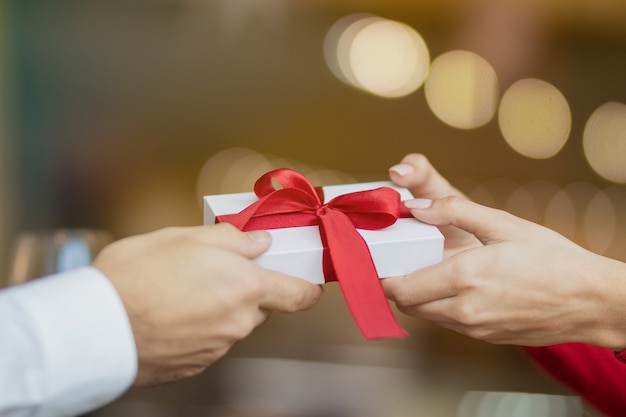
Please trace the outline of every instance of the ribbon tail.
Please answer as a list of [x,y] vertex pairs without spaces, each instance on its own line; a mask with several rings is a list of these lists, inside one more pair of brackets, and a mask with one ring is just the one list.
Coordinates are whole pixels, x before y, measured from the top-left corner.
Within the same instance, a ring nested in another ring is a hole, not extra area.
[[366,243],[347,216],[337,210],[327,210],[321,217],[320,231],[328,247],[327,255],[331,264],[347,305],[353,317],[356,324],[365,338],[369,340],[385,338],[398,338],[408,336],[407,332],[398,323],[389,305]]

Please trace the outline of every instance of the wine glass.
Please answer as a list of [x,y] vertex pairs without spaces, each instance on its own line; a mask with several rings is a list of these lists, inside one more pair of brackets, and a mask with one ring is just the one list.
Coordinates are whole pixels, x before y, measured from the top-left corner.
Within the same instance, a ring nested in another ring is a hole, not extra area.
[[40,229],[21,231],[16,237],[13,242],[8,261],[8,269],[4,286],[16,285],[39,277],[55,273],[62,272],[89,265],[100,250],[113,241],[113,234],[105,230],[81,228],[62,228],[58,229]]

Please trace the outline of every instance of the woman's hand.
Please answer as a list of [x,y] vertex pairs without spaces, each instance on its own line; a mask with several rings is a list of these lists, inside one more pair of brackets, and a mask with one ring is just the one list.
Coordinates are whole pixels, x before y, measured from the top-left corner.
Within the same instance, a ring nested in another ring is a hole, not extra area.
[[446,255],[443,261],[403,277],[384,279],[383,285],[389,298],[396,302],[399,309],[409,315],[430,320],[466,335],[493,343],[542,346],[566,342],[584,342],[618,350],[626,347],[626,267],[623,263],[591,253],[552,230],[502,211],[482,206],[468,200],[437,173],[422,155],[410,155],[403,159],[403,165],[391,169],[391,179],[398,184],[409,188],[418,199],[407,202],[414,216],[421,221],[438,226],[446,237]]
[[[392,181],[398,185],[409,189],[414,197],[427,200],[417,201],[413,203],[418,204],[430,204],[430,199],[437,199],[449,196],[455,196],[466,199],[467,197],[461,192],[450,184],[444,177],[440,175],[425,156],[420,154],[409,154],[402,159],[401,163],[390,168],[389,173]],[[472,234],[460,228],[452,226],[440,226],[439,228],[445,237],[445,251],[444,255],[447,257],[469,248],[474,247],[482,246],[479,240]]]

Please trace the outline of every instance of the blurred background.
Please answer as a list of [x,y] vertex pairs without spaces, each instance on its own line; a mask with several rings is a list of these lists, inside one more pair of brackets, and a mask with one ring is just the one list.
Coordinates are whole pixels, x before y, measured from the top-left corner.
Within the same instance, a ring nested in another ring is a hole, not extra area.
[[[77,1],[0,0],[0,265],[8,271],[15,237],[26,230],[81,228],[105,230],[117,238],[173,225],[202,224],[201,195],[249,191],[258,175],[276,167],[294,167],[319,185],[387,179],[387,169],[409,152],[423,152],[444,175],[475,200],[546,225],[598,253],[626,261],[626,3],[622,0],[459,0],[421,1],[395,0],[193,0]],[[336,288],[328,284],[325,299],[312,311],[287,317],[278,315],[233,349],[226,358],[196,378],[163,387],[135,390],[94,414],[121,416],[549,416],[596,415],[581,401],[543,375],[515,347],[487,345],[425,323],[401,319],[412,336],[402,341],[364,342],[353,325]]]

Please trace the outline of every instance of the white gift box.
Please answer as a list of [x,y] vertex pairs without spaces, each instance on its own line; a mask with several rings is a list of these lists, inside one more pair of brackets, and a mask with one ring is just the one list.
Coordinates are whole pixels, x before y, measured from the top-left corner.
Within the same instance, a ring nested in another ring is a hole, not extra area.
[[[356,229],[367,243],[379,277],[383,278],[404,275],[442,260],[444,240],[443,236],[435,226],[425,224],[413,218],[400,218],[392,225],[384,229],[372,230]],[[314,284],[321,284],[325,282],[322,265],[323,250],[318,225],[267,230],[272,236],[272,244],[268,251],[255,259],[258,264],[268,269],[282,272],[289,275],[302,278]],[[216,216],[238,213],[258,199],[253,192],[204,196],[204,225],[215,224]],[[322,187],[326,202],[337,196],[353,192],[373,189],[385,186],[392,188],[399,192],[402,200],[414,198],[409,191],[390,182],[376,182],[338,185]]]

